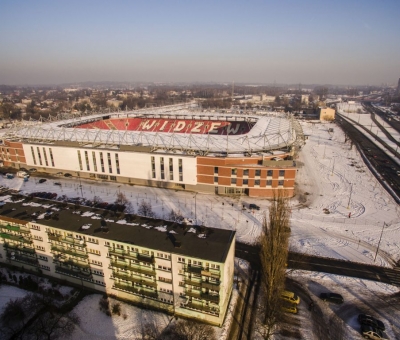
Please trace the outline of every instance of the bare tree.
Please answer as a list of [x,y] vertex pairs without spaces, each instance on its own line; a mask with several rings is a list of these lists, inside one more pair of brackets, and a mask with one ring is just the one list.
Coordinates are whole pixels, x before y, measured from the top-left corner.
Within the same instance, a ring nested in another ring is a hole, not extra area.
[[284,287],[286,267],[288,252],[288,241],[290,233],[289,222],[289,218],[290,212],[287,199],[284,195],[282,191],[278,191],[274,197],[269,210],[269,219],[264,215],[261,235],[259,239],[260,248],[261,272],[261,286],[264,297],[264,324],[265,328],[262,332],[264,339],[270,339],[281,314],[281,293]]
[[143,216],[150,217],[155,217],[155,214],[152,209],[151,203],[147,202],[143,200],[142,200],[139,206],[138,210],[138,214]]
[[125,194],[121,192],[117,192],[117,197],[114,203],[119,205],[125,207],[125,210],[129,213],[134,213],[134,209],[131,203],[127,198]]
[[72,312],[65,314],[55,310],[43,313],[38,316],[32,324],[28,331],[29,335],[33,338],[37,340],[53,340],[57,339],[64,338],[66,334],[71,334],[75,328],[75,326],[79,324],[80,320],[78,316]]
[[212,326],[204,324],[190,320],[179,320],[166,329],[163,333],[160,339],[189,340],[216,340],[216,335],[214,330]]
[[1,328],[3,333],[7,338],[12,336],[16,334],[24,327],[26,320],[26,312],[24,308],[24,298],[19,298],[14,300],[11,299],[6,305],[1,315],[0,314]]
[[184,219],[184,218],[181,213],[180,211],[176,212],[175,212],[172,208],[168,218],[169,220],[175,222],[179,222],[179,223],[183,221]]

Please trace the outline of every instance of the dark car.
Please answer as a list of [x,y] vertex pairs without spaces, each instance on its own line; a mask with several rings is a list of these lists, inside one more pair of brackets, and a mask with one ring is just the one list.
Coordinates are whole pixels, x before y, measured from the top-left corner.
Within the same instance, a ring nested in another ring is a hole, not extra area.
[[339,294],[335,293],[322,293],[321,292],[320,297],[322,300],[331,302],[339,304],[343,303],[344,301],[343,297]]
[[364,324],[361,328],[361,334],[362,334],[364,338],[368,339],[379,340],[388,340],[386,333],[376,328],[369,326],[365,326]]
[[364,314],[359,314],[358,316],[358,320],[361,325],[371,326],[372,327],[377,328],[383,331],[385,330],[385,326],[382,321],[379,320],[370,315]]
[[64,177],[72,177],[72,175],[68,173],[66,173],[65,172]]
[[249,209],[260,210],[260,207],[258,205],[254,204],[250,204],[249,207]]
[[61,186],[61,183],[57,182],[55,182],[54,185]]
[[42,183],[43,183],[47,181],[46,179],[41,179],[37,182]]

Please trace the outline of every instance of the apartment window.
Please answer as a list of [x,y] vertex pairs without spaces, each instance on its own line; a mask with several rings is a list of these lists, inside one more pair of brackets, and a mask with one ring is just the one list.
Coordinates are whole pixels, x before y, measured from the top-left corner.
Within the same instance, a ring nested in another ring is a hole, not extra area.
[[272,186],[272,180],[267,180],[266,185],[267,186]]
[[232,169],[231,172],[232,175],[237,175],[237,169]]
[[103,157],[103,153],[101,151],[100,153],[100,160],[102,172],[105,172],[104,161]]
[[284,176],[285,174],[285,170],[279,170],[279,176]]
[[35,225],[31,225],[31,229],[38,230],[40,231],[40,226]]
[[284,180],[279,180],[278,183],[279,186],[283,186],[284,184]]
[[179,181],[183,181],[183,166],[182,159],[178,159],[179,176]]
[[90,171],[90,167],[88,153],[87,151],[84,151],[85,155],[85,162],[87,170],[88,171]]
[[110,176],[110,180],[115,181],[117,180],[117,177],[115,176]]
[[78,157],[79,165],[81,172],[83,169],[81,154],[80,150],[77,151]]
[[260,180],[255,180],[254,185],[256,186],[260,186]]
[[34,153],[34,149],[31,145],[31,151],[34,164],[35,166],[36,164],[36,158]]
[[165,179],[164,170],[164,159],[162,156],[160,159],[160,165],[161,175],[161,179],[163,180]]
[[117,174],[121,174],[120,173],[119,157],[118,154],[115,154],[115,156],[116,170]]
[[218,183],[218,177],[214,177],[214,183]]
[[98,266],[102,266],[102,262],[95,260],[91,260],[91,264]]
[[167,278],[161,277],[159,277],[159,281],[161,281],[167,283],[172,283],[172,280]]
[[169,175],[170,178],[168,179],[173,180],[173,159],[171,158],[169,158],[169,174],[170,176]]
[[236,184],[237,183],[237,179],[235,178],[231,178],[231,184]]
[[107,154],[108,161],[109,173],[112,173],[112,166],[111,159],[111,155],[112,154],[108,153]]
[[39,160],[39,164],[42,165],[42,161],[39,147],[37,147],[38,158]]
[[248,169],[244,169],[243,172],[243,176],[248,176],[249,174],[249,170]]
[[248,185],[248,179],[243,179],[243,185]]
[[151,158],[151,166],[152,174],[152,178],[156,178],[156,173],[155,162],[155,158],[153,155]]
[[272,176],[273,174],[273,170],[267,170],[267,176]]
[[261,170],[257,169],[259,170],[255,170],[255,176],[260,176],[261,174]]
[[97,178],[105,180],[108,180],[108,175],[102,175],[98,174],[97,177]]
[[53,155],[52,150],[53,149],[49,148],[49,152],[52,166],[54,167],[55,165]]
[[92,151],[92,156],[94,168],[94,171],[97,172],[97,167],[96,156],[94,151]]
[[178,257],[178,262],[185,263],[185,259],[180,257]]
[[33,235],[33,239],[40,241],[43,241],[43,238],[42,237],[37,235]]
[[38,250],[45,251],[45,248],[42,246],[37,245],[36,248]]
[[[34,152],[33,150],[33,146],[31,146],[32,157],[33,159],[33,164],[37,165],[36,164],[35,150]],[[4,148],[3,151],[4,153]]]
[[218,167],[214,167],[214,174],[218,174],[218,169],[219,171]]
[[39,255],[38,254],[38,259],[45,261],[49,261],[48,260],[47,256]]
[[43,152],[46,166],[48,166],[48,162],[47,155],[45,148],[43,146]]

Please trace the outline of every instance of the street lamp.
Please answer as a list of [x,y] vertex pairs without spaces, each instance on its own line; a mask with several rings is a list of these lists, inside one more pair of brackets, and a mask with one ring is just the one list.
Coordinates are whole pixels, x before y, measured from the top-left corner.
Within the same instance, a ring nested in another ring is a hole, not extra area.
[[199,193],[195,193],[194,197],[195,201],[195,222],[197,226],[197,194]]
[[374,261],[375,262],[379,249],[380,244],[384,229],[385,225],[385,221],[383,224],[383,226],[381,232],[380,238],[378,244],[375,256]]

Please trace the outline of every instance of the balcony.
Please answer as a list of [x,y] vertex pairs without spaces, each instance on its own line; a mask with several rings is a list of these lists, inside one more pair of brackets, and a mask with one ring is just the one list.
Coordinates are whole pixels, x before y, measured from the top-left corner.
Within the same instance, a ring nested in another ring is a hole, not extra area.
[[203,281],[202,284],[202,288],[205,288],[217,291],[221,290],[220,289],[220,283],[206,282]]
[[56,241],[61,241],[61,235],[48,233],[48,236],[49,240]]
[[156,274],[154,270],[150,268],[146,267],[141,267],[140,265],[132,264],[131,264],[127,261],[111,261],[111,267],[114,267],[123,269],[131,271],[142,274],[150,275],[151,276],[155,276]]
[[217,304],[219,304],[219,299],[220,301],[219,295],[213,295],[205,293],[202,293],[201,296],[202,299],[213,302]]
[[20,227],[18,226],[14,226],[7,224],[9,225],[0,225],[0,229],[5,229],[13,231],[20,231]]
[[78,250],[69,248],[64,248],[53,246],[51,248],[52,253],[53,252],[59,252],[65,254],[67,254],[79,257],[86,258],[88,257],[88,254]]
[[124,250],[116,248],[116,249],[109,248],[109,254],[111,255],[124,257],[137,260],[137,253],[133,252],[128,252]]
[[17,235],[5,233],[0,233],[0,237],[11,240],[19,242],[27,243],[31,244],[33,242],[30,239],[26,239],[22,236],[21,235]]
[[18,244],[10,243],[4,243],[3,245],[5,249],[18,250],[25,253],[35,254],[36,252],[34,248],[30,248],[24,247]]
[[9,260],[24,263],[32,266],[36,266],[38,265],[38,261],[36,257],[32,257],[21,254],[16,254],[12,255],[9,253],[8,252],[7,257]]
[[155,262],[154,257],[155,256],[149,256],[142,254],[137,254],[137,260],[142,262],[153,263]]
[[189,265],[185,267],[186,271],[193,273],[201,274],[203,269],[202,267],[191,266]]
[[185,284],[192,285],[192,286],[201,287],[202,285],[202,284],[201,280],[197,281],[191,279],[185,278],[184,280]]
[[188,296],[193,297],[198,299],[202,299],[201,295],[202,295],[200,291],[195,291],[191,290],[193,291],[185,291],[185,295]]
[[125,291],[132,293],[138,294],[138,289],[132,286],[116,283],[115,283],[113,287],[115,289]]
[[91,281],[92,277],[92,273],[90,271],[88,272],[76,270],[67,267],[57,266],[56,265],[56,270],[55,268],[56,273],[62,274],[64,275],[71,276],[86,280]]
[[200,311],[200,312],[212,314],[218,316],[219,314],[219,309],[194,303],[190,302],[185,305],[181,306],[183,308],[191,309],[193,310]]
[[144,279],[140,277],[134,276],[136,275],[132,275],[125,273],[117,272],[113,272],[113,276],[121,279],[131,281],[137,283],[141,285],[145,285],[153,287],[157,287],[157,283],[153,281]]
[[68,260],[60,259],[54,259],[54,261],[67,266],[73,266],[84,269],[90,269],[90,265],[85,261],[73,260],[69,258]]
[[155,299],[158,297],[158,293],[155,291],[149,291],[144,289],[140,289],[140,290],[135,287],[127,285],[116,283],[115,283],[113,287],[115,289],[129,292],[130,293],[141,296],[142,297],[147,297]]

